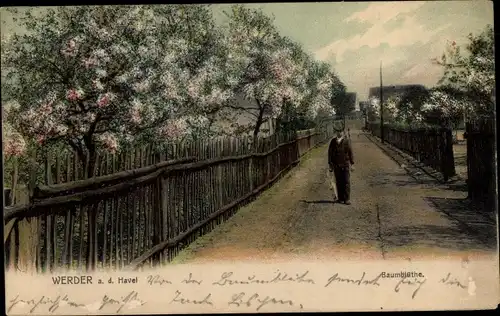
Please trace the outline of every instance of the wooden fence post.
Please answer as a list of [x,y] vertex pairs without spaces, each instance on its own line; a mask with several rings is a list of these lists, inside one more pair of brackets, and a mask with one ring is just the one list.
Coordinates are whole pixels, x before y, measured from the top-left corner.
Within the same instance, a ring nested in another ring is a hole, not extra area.
[[[36,250],[38,245],[38,219],[34,217],[20,219],[17,224],[19,236],[19,259],[18,266],[21,271],[33,271],[35,267]],[[23,186],[24,187],[19,187],[16,198],[19,204],[29,204],[29,193],[27,188]]]
[[[33,217],[31,218],[17,218],[10,220],[4,228],[4,243],[7,241],[5,237],[9,237],[10,244],[9,251],[9,264],[10,268],[14,268],[24,272],[30,272],[36,270],[36,263],[38,243],[38,218]],[[28,187],[17,184],[18,173],[14,172],[13,186],[14,190],[11,190],[10,196],[14,205],[30,204],[30,198],[33,194],[37,168],[36,165],[36,151],[31,159],[31,168],[30,172],[32,180]]]
[[474,183],[473,175],[471,171],[471,157],[473,152],[472,149],[473,142],[471,140],[471,135],[472,129],[471,124],[470,122],[466,122],[465,126],[466,130],[464,137],[466,140],[466,157],[467,175],[467,179],[466,181],[468,189],[468,194],[467,198],[471,200],[473,196],[473,192],[472,187]]
[[[157,245],[163,241],[163,228],[164,224],[163,220],[165,215],[163,215],[166,210],[166,196],[164,193],[164,182],[162,177],[159,177],[155,183],[154,187],[155,189],[153,193],[153,219],[154,223],[153,228],[153,246]],[[163,256],[159,255],[162,253],[159,253],[153,260],[159,263]],[[185,200],[186,196],[183,197]]]

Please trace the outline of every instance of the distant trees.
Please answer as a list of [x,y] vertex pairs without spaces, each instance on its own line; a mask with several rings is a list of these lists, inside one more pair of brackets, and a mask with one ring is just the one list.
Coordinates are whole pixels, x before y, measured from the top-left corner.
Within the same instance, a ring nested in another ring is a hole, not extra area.
[[[450,43],[446,51],[440,59],[434,59],[433,62],[444,67],[444,73],[437,86],[430,89],[416,87],[412,88],[396,99],[388,100],[384,103],[384,119],[388,122],[392,121],[412,125],[418,125],[427,124],[444,126],[456,129],[468,117],[472,118],[483,115],[492,115],[495,106],[493,97],[495,85],[494,62],[494,37],[493,28],[489,25],[478,35],[468,34],[469,43],[465,46],[465,51],[454,42]],[[379,119],[379,101],[376,97],[369,101],[371,105],[368,111],[368,118],[373,121]]]
[[356,99],[356,95],[357,94],[348,92],[344,88],[341,90],[336,94],[334,104],[335,102],[335,111],[337,116],[344,117],[348,114],[353,112],[355,109]]

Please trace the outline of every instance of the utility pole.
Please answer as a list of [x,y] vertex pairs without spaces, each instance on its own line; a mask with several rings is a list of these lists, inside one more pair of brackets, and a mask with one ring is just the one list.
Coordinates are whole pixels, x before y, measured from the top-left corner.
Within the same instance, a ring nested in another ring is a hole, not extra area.
[[380,63],[380,126],[381,138],[381,142],[384,143],[384,132],[383,109],[383,90],[382,71],[382,60]]

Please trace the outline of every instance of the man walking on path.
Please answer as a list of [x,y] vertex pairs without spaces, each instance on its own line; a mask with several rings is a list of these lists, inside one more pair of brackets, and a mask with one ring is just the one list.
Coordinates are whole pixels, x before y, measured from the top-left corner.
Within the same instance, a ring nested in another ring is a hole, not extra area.
[[332,139],[329,145],[328,156],[328,160],[330,172],[334,172],[336,183],[337,184],[338,198],[339,202],[342,202],[350,206],[350,171],[354,163],[351,144],[350,145],[350,140],[345,137],[345,132],[342,130],[337,130],[337,134],[336,137]]

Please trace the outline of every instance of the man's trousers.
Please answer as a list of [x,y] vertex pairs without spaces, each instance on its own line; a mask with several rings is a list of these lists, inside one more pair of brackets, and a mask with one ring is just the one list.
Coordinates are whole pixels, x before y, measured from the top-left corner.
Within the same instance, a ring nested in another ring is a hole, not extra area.
[[334,172],[337,186],[338,198],[341,201],[349,201],[350,199],[350,170],[349,166],[345,167],[334,166]]

